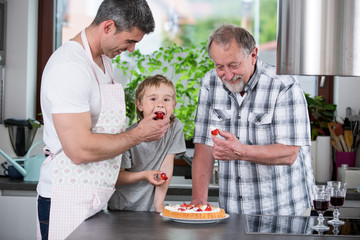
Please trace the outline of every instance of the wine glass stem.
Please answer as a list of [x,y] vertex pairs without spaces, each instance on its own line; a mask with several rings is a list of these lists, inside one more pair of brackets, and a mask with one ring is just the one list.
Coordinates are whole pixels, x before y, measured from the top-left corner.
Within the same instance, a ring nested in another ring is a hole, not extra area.
[[318,225],[321,225],[322,227],[324,219],[323,214],[324,213],[319,213],[318,220]]
[[337,206],[336,208],[335,206],[333,213],[334,220],[339,220],[339,217],[340,213]]

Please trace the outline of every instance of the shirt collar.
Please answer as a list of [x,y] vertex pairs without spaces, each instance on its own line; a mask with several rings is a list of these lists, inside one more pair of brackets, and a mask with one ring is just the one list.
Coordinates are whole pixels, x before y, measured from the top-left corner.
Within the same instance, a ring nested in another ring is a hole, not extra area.
[[253,74],[246,85],[244,89],[247,93],[248,89],[254,89],[259,80],[261,72],[262,61],[258,57],[256,61],[254,73]]

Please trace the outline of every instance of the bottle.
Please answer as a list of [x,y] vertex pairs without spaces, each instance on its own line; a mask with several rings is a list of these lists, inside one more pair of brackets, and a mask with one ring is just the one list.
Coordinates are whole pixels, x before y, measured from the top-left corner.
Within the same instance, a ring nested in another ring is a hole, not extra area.
[[346,173],[344,173],[347,169],[348,171],[348,164],[342,164],[340,168],[338,168],[337,182],[338,181],[344,182],[344,174]]

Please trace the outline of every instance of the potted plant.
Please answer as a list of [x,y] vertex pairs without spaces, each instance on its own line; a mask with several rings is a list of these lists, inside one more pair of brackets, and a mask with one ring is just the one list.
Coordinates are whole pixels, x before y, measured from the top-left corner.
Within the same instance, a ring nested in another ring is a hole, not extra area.
[[310,95],[305,93],[305,95],[307,102],[311,128],[311,138],[314,142],[318,136],[330,136],[330,134],[328,128],[328,123],[333,121],[333,120],[335,116],[336,106],[335,104],[327,103],[325,99],[322,96],[310,97]]
[[121,69],[123,74],[128,80],[128,84],[124,87],[128,125],[136,121],[135,91],[139,83],[148,76],[158,74],[164,75],[174,82],[176,93],[177,106],[174,113],[177,118],[183,123],[184,129],[184,136],[186,141],[192,141],[194,130],[194,125],[195,113],[197,106],[199,88],[201,79],[208,71],[215,66],[208,56],[206,50],[206,44],[204,41],[199,49],[194,46],[188,47],[183,47],[173,44],[167,47],[163,47],[151,54],[143,55],[137,50],[124,57],[117,56],[115,60],[117,67]]

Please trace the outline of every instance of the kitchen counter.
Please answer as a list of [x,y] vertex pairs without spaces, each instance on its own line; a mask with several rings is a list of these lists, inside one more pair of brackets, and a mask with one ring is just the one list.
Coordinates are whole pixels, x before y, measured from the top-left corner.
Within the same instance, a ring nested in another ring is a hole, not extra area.
[[[310,235],[295,234],[263,233],[252,233],[252,229],[257,228],[261,229],[258,222],[254,223],[252,215],[230,214],[229,218],[217,223],[199,224],[190,224],[174,222],[166,218],[161,217],[158,213],[150,212],[111,211],[110,211],[103,211],[83,222],[67,239],[71,240],[94,239],[100,239],[104,240],[111,239],[137,239],[158,240],[169,239],[173,240],[192,239],[192,240],[225,239],[229,240],[236,239],[248,240],[252,239],[263,240],[288,240],[319,239],[317,233],[310,230]],[[349,239],[358,238],[360,235],[342,236],[334,236],[331,230],[323,235],[321,239]],[[297,217],[313,223],[314,223],[317,217]],[[286,221],[294,223],[292,227],[299,230],[298,221]],[[360,219],[356,219],[354,224],[350,225],[353,230]],[[356,209],[356,213],[350,211],[354,214],[360,215],[360,210]],[[251,227],[247,229],[246,224],[248,219]],[[359,231],[355,232],[352,230],[352,234],[359,234]],[[268,222],[262,226],[269,227]],[[342,215],[347,215],[342,211]],[[312,225],[307,224],[307,228]],[[348,228],[344,226],[344,231]]]
[[[0,208],[2,216],[7,216],[7,220],[0,227],[0,231],[5,239],[36,239],[36,225],[35,221],[29,222],[29,219],[36,219],[36,214],[35,210],[37,193],[36,192],[37,182],[27,182],[17,179],[11,179],[0,175],[0,200],[1,206]],[[176,234],[178,231],[185,236],[187,236],[187,230],[193,228],[200,232],[204,231],[208,231],[208,227],[204,226],[190,226],[178,224],[162,222],[162,218],[156,214],[144,213],[146,217],[139,213],[104,212],[99,214],[85,222],[86,224],[91,221],[98,219],[98,215],[106,218],[106,225],[110,224],[110,226],[119,225],[119,226],[128,221],[127,216],[134,216],[134,214],[140,218],[145,218],[145,222],[135,225],[141,229],[146,226],[158,228],[158,226],[149,225],[148,221],[158,223],[161,227],[170,226],[165,232],[159,230],[161,235],[154,235],[164,239],[169,239],[165,236]],[[192,192],[191,180],[186,181],[172,181],[165,200],[166,204],[170,204],[174,202],[187,202],[191,201],[191,190]],[[354,202],[355,208],[348,208],[353,212],[360,216],[360,193],[355,192],[354,189],[349,189],[346,198],[348,200],[356,200],[354,201],[347,201],[344,203]],[[211,185],[209,191],[209,200],[213,205],[217,205],[219,187],[216,185]],[[243,224],[243,219],[239,216],[231,217],[223,222],[231,220],[231,226],[238,224]],[[210,224],[220,231],[227,231],[228,226],[219,227],[224,223]],[[125,228],[129,228],[132,233],[136,232],[135,227],[124,224]],[[23,230],[15,232],[11,230],[15,225]],[[230,239],[231,230],[230,233],[226,233],[224,236]],[[109,230],[114,234],[120,234],[120,232],[113,232],[116,230]],[[92,239],[107,239],[98,236]],[[191,237],[177,238],[180,239],[194,239]],[[129,218],[132,222],[137,221],[137,219]],[[340,209],[342,214],[346,207]],[[232,222],[234,218],[237,219],[235,223]],[[330,210],[325,213],[330,215]],[[211,239],[209,234],[204,234]],[[125,233],[128,229],[122,229]],[[158,231],[156,230],[147,229],[150,231]],[[115,220],[117,223],[110,223]],[[152,239],[147,236],[145,239]],[[214,236],[219,236],[217,232]],[[97,223],[95,224],[101,226],[101,224]],[[110,238],[114,239],[112,234]]]

